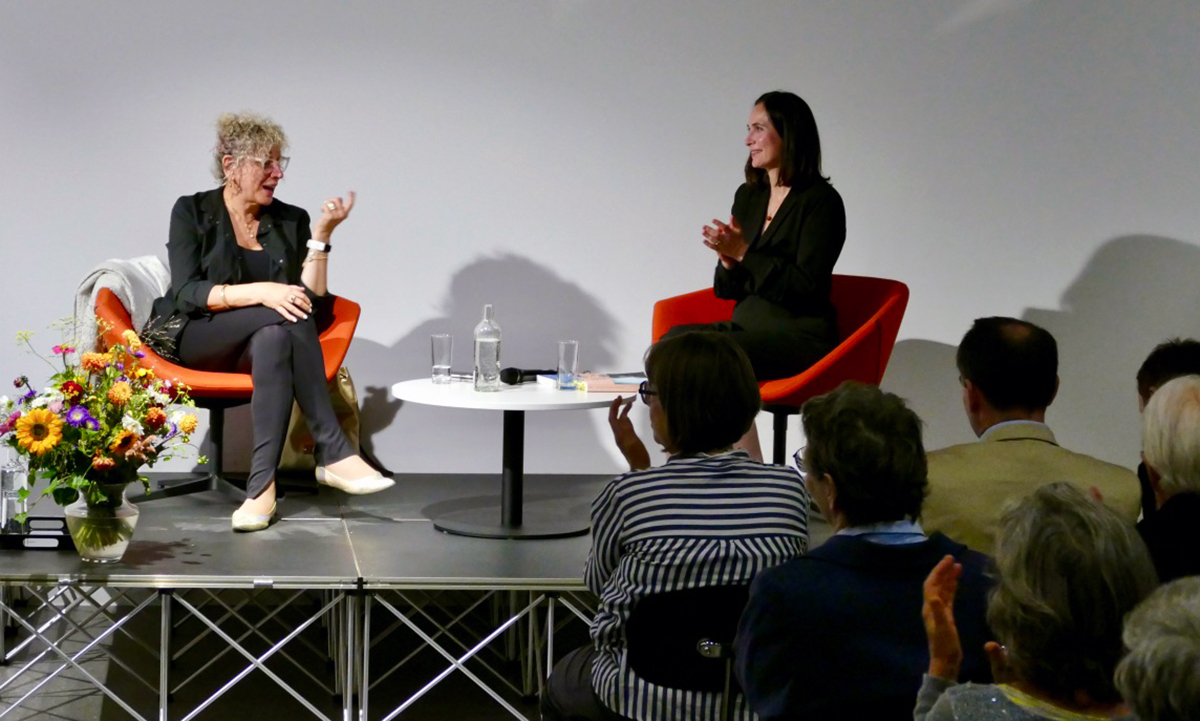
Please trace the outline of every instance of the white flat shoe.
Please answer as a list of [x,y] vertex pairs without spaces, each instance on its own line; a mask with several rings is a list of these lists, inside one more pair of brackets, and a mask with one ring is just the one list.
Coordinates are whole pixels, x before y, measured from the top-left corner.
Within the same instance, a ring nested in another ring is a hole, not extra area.
[[242,511],[240,508],[233,513],[232,518],[232,529],[236,532],[252,532],[266,529],[275,520],[277,505],[273,503],[269,513],[265,515],[260,515]]
[[394,485],[394,481],[377,473],[356,479],[348,479],[341,477],[324,467],[318,466],[315,472],[316,478],[319,484],[330,486],[352,495],[364,495],[381,491]]

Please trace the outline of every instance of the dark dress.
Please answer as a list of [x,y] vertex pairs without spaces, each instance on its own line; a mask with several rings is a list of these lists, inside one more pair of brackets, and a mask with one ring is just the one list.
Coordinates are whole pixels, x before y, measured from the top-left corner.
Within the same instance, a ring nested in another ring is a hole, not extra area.
[[770,196],[770,187],[754,188],[744,183],[736,192],[732,210],[750,247],[740,263],[727,270],[718,262],[713,285],[716,296],[737,301],[731,321],[713,324],[676,326],[667,335],[701,329],[725,332],[747,353],[759,381],[794,376],[825,356],[837,343],[836,314],[830,300],[831,275],[846,238],[845,211],[841,197],[831,185],[819,179],[802,187],[793,187],[764,232],[763,228]]
[[739,625],[735,653],[737,675],[751,707],[762,721],[789,719],[909,719],[929,661],[928,644],[921,614],[924,581],[931,570],[947,553],[963,564],[954,611],[964,653],[962,676],[963,681],[990,682],[990,667],[981,647],[991,638],[985,621],[989,558],[936,532],[923,542],[907,545],[881,545],[856,536],[836,535],[804,556],[762,572],[752,584],[750,600]]

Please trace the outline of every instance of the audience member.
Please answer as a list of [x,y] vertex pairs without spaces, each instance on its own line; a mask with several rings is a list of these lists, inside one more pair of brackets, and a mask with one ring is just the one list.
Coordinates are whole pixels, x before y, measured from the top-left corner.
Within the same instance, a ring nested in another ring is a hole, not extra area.
[[1134,719],[1113,683],[1114,671],[1122,656],[1122,618],[1155,589],[1157,579],[1147,550],[1130,522],[1068,483],[1055,483],[1036,489],[1002,516],[996,540],[997,587],[988,602],[988,620],[997,640],[985,645],[998,684],[957,684],[963,651],[953,612],[961,566],[946,557],[926,580],[924,618],[929,640],[929,670],[922,684],[914,713],[915,721],[1056,719],[1066,721],[1103,718]]
[[[1139,413],[1143,410],[1156,389],[1172,379],[1184,375],[1200,375],[1200,341],[1175,338],[1162,343],[1155,347],[1143,362],[1136,375],[1138,393]],[[1138,465],[1137,474],[1141,488],[1142,506],[1142,519],[1148,519],[1157,511],[1157,503],[1143,463]]]
[[1200,577],[1191,577],[1176,580],[1159,588],[1126,617],[1123,638],[1128,653],[1116,668],[1115,684],[1127,703],[1141,721],[1195,721],[1200,718]]
[[1200,574],[1200,376],[1189,375],[1172,379],[1154,392],[1143,412],[1142,453],[1148,480],[1154,494],[1157,511],[1138,523],[1138,529],[1149,549],[1159,575],[1164,582],[1183,576]]
[[[696,331],[658,342],[649,350],[645,365],[647,379],[639,392],[648,407],[654,438],[670,456],[665,465],[651,469],[648,454],[628,417],[629,409],[619,397],[612,405],[609,419],[617,445],[632,469],[609,483],[592,504],[592,548],[584,570],[585,583],[601,600],[590,630],[594,644],[568,653],[555,667],[542,700],[543,719],[716,720],[721,706],[711,694],[663,688],[638,677],[627,665],[624,628],[635,605],[647,595],[706,586],[748,584],[759,571],[800,555],[807,549],[807,493],[795,470],[761,464],[732,446],[750,426],[762,403],[747,355],[726,335]],[[735,709],[736,718],[751,718],[741,702]]]
[[948,553],[958,558],[964,569],[957,608],[967,646],[966,675],[973,680],[990,681],[990,670],[981,646],[990,637],[985,620],[988,558],[938,533],[927,538],[917,521],[926,490],[926,463],[919,418],[898,397],[874,387],[848,383],[828,394],[808,401],[803,408],[803,424],[808,445],[797,456],[810,494],[837,533],[809,554],[762,572],[753,582],[750,601],[740,623],[735,654],[738,677],[753,711],[764,721],[799,718],[901,718],[911,714],[913,698],[927,664],[927,644],[919,613],[922,603],[922,583],[932,568]]
[[933,451],[928,456],[930,492],[921,520],[928,531],[940,530],[975,549],[990,552],[1001,510],[1009,499],[1019,498],[1045,483],[1064,481],[1083,489],[1097,488],[1106,502],[1132,523],[1137,518],[1139,499],[1137,479],[1130,470],[1061,448],[1044,417],[1059,388],[1057,343],[1049,332],[1033,324],[1013,318],[993,317],[977,319],[958,347],[957,362],[966,416],[979,441]]

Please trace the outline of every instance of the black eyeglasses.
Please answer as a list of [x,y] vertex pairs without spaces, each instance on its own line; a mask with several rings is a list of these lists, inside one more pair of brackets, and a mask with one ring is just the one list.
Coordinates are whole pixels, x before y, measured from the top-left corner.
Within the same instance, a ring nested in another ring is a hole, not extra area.
[[648,381],[642,381],[639,386],[637,391],[643,403],[649,405],[648,396],[658,395],[657,391],[649,389]]
[[804,453],[807,446],[803,446],[795,452],[793,458],[796,466],[801,475],[805,475],[808,471],[804,459]]

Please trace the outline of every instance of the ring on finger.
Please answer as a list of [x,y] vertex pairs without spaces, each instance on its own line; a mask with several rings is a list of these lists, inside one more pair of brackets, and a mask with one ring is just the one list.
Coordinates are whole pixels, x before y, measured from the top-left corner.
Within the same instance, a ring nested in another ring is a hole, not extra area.
[[335,203],[331,202],[327,202],[325,207],[330,210],[334,210],[337,208],[336,207]]
[[291,303],[295,303],[297,299],[295,295],[290,295],[287,300]]

